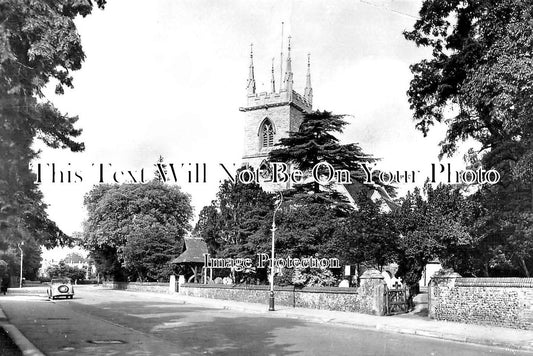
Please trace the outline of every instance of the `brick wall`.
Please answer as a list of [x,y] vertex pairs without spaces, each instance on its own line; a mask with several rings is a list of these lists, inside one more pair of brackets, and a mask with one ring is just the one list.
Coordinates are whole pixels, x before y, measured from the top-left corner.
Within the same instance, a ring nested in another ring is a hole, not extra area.
[[432,278],[429,290],[429,315],[435,319],[477,324],[499,326],[533,330],[533,278],[462,278],[456,274]]

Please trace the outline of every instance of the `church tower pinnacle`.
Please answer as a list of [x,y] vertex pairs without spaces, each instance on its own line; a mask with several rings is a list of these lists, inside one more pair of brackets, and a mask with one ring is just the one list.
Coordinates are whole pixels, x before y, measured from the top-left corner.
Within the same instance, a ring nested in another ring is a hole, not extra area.
[[247,87],[247,91],[248,95],[254,95],[256,91],[256,87],[254,75],[253,54],[253,44],[251,44],[250,47],[250,58],[249,75]]
[[275,93],[276,92],[275,87],[275,81],[274,64],[274,58],[272,58],[271,78],[271,93]]
[[293,83],[292,63],[291,60],[291,36],[289,36],[288,39],[288,50],[286,66],[285,79],[284,78],[285,90],[289,93],[290,97],[292,93]]
[[311,82],[310,62],[310,54],[308,54],[308,64],[307,68],[306,85],[304,93],[304,98],[308,101],[310,105],[312,105],[313,93]]
[[305,93],[300,94],[293,89],[293,79],[291,45],[291,40],[289,36],[287,57],[280,61],[283,65],[284,72],[280,71],[278,79],[279,83],[276,89],[274,62],[272,60],[270,87],[264,92],[257,92],[255,78],[252,47],[250,51],[250,61],[246,100],[245,105],[238,109],[245,114],[244,135],[243,164],[256,168],[260,167],[267,160],[270,152],[281,138],[288,137],[290,132],[297,132],[306,114],[312,112],[311,98],[312,94],[310,79],[309,58]]

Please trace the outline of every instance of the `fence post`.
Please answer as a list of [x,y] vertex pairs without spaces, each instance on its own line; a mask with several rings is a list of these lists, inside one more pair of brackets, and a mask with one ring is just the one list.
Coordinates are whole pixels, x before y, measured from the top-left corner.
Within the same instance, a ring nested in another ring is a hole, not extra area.
[[183,275],[179,275],[178,280],[178,285],[177,292],[180,292],[180,288],[185,282],[185,276]]
[[176,278],[176,276],[174,275],[170,275],[169,288],[169,293],[171,293],[171,294],[177,291]]

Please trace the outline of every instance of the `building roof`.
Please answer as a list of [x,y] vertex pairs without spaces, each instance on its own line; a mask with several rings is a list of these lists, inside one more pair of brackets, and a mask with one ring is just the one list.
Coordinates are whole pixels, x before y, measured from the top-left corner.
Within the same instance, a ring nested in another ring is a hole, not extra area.
[[182,263],[204,263],[204,254],[207,254],[208,252],[207,246],[204,240],[200,238],[184,238],[185,246],[185,251],[179,256],[170,262],[173,263],[179,264]]
[[[383,187],[376,184],[366,186],[371,189],[371,192],[377,192],[379,196],[384,202],[389,209],[393,211],[399,208],[399,205],[394,201]],[[356,202],[360,193],[364,191],[364,184],[353,180],[353,183],[343,185],[346,190],[355,203]]]

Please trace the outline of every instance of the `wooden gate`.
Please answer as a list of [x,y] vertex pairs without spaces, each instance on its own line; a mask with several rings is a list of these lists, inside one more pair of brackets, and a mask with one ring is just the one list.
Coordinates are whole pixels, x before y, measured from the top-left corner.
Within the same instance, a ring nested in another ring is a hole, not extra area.
[[407,288],[401,286],[397,281],[392,288],[386,288],[385,296],[386,306],[386,314],[390,315],[408,312],[408,307]]

